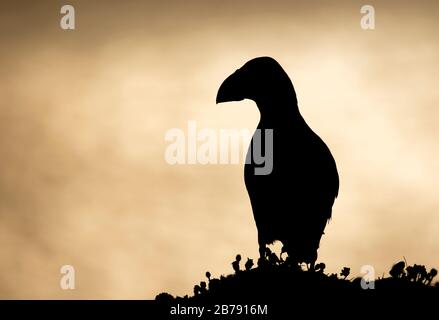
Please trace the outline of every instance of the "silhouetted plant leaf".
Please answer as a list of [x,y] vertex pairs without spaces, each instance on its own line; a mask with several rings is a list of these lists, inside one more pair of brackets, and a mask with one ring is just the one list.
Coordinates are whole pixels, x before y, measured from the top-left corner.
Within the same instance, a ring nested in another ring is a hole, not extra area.
[[246,263],[245,264],[245,269],[248,271],[252,269],[250,268],[252,268],[254,264],[252,259],[248,258]]
[[344,267],[341,272],[340,275],[345,279],[349,276],[350,272],[350,268],[346,267]]
[[404,270],[405,266],[405,262],[403,261],[401,261],[392,266],[392,267],[389,273],[393,278],[400,278],[404,276],[405,274]]

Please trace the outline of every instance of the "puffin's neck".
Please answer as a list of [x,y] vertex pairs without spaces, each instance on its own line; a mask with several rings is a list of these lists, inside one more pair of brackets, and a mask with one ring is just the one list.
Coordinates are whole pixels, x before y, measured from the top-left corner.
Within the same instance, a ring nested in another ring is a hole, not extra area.
[[287,126],[291,126],[299,123],[304,121],[299,111],[295,95],[291,97],[285,97],[278,99],[270,99],[267,101],[257,101],[256,103],[260,112],[260,121],[259,126],[265,128],[273,128]]

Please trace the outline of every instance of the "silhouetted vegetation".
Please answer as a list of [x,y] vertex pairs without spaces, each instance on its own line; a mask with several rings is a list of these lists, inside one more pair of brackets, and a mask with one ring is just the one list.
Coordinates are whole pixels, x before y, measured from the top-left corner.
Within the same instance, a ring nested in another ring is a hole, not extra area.
[[339,274],[329,274],[325,273],[326,264],[322,263],[316,264],[314,270],[309,270],[305,267],[291,263],[288,258],[284,259],[267,249],[266,258],[258,261],[258,266],[253,269],[253,260],[248,258],[244,265],[244,269],[241,268],[242,256],[238,254],[232,264],[234,273],[226,276],[222,275],[218,278],[213,278],[209,271],[205,273],[207,281],[202,281],[194,287],[194,296],[174,297],[167,293],[162,293],[156,296],[156,300],[161,302],[182,301],[189,301],[208,302],[224,300],[235,300],[272,301],[295,296],[299,294],[305,295],[312,292],[314,298],[326,295],[330,292],[386,292],[402,289],[406,290],[439,291],[439,283],[432,283],[437,274],[437,269],[427,270],[425,266],[415,264],[411,266],[402,261],[393,265],[389,272],[390,276],[377,278],[374,282],[375,289],[363,289],[361,284],[362,280],[360,277],[354,278],[349,278],[351,271],[349,267],[343,267]]

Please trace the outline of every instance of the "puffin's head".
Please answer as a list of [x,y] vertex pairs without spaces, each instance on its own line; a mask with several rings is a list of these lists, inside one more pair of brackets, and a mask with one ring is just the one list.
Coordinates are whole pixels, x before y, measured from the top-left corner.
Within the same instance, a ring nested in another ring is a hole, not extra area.
[[235,101],[240,101],[244,99],[249,99],[255,101],[258,105],[278,99],[284,99],[287,97],[293,98],[297,104],[294,88],[291,81],[286,73],[277,61],[269,57],[259,57],[249,61],[224,80],[219,89],[216,99],[216,103]]

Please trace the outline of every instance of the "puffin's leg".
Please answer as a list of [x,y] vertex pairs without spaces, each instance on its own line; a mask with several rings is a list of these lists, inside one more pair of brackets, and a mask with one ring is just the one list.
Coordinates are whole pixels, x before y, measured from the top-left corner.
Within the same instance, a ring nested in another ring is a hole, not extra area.
[[258,235],[259,253],[258,266],[260,266],[264,265],[266,261],[265,262],[266,252],[266,243],[259,233]]
[[311,257],[308,270],[310,271],[314,271],[315,269],[315,263],[317,259],[317,248],[313,253]]
[[264,244],[259,243],[259,251],[260,259],[264,259],[263,260],[265,259],[266,251],[266,245]]
[[[290,257],[291,252],[289,244],[289,242],[285,240],[281,243],[283,244],[280,255],[280,259],[283,261],[291,260]],[[287,258],[284,260],[283,260],[282,256],[285,252],[287,254]]]
[[267,263],[266,259],[265,261],[266,250],[266,246],[261,244],[259,246],[259,254],[260,256],[258,260],[258,266],[261,267],[265,266]]
[[315,261],[313,261],[308,264],[307,265],[308,271],[314,271],[315,269]]
[[287,247],[288,261],[290,266],[294,268],[294,269],[299,268],[299,269],[301,268],[300,264],[301,264],[299,256],[297,252],[297,251],[292,250],[292,248],[291,247]]
[[266,242],[263,236],[262,236],[261,232],[258,232],[258,237],[259,251],[260,259],[265,259],[266,253]]

